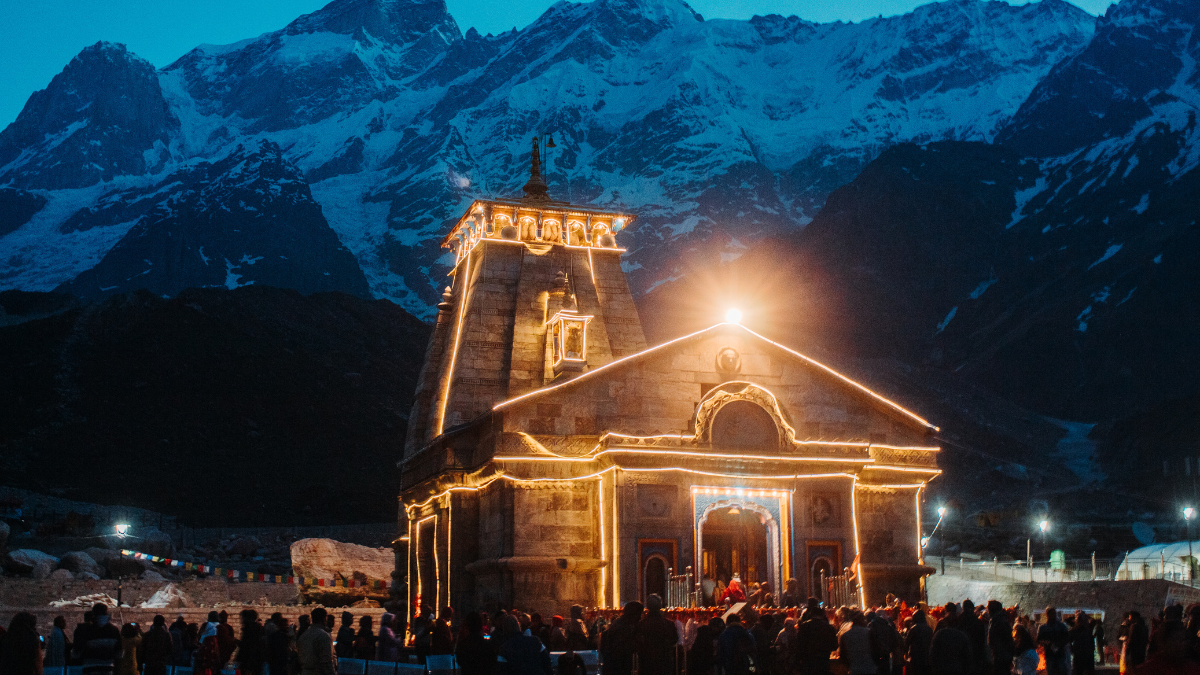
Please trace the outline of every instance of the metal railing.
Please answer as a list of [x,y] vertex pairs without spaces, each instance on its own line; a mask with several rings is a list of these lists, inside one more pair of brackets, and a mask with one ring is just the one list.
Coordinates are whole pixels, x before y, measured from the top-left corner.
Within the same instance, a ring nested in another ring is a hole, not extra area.
[[675,575],[672,568],[668,568],[667,587],[667,596],[664,600],[666,608],[690,608],[700,606],[700,584],[694,578],[692,567],[687,566],[683,575]]
[[845,570],[842,575],[826,577],[823,570],[820,575],[820,583],[819,587],[822,591],[821,599],[827,607],[837,607],[859,605],[859,599],[857,583],[850,578],[849,570]]
[[1080,558],[1057,561],[1031,561],[1024,560],[1008,561],[971,559],[963,556],[952,557],[926,556],[926,563],[946,575],[985,581],[999,581],[1032,583],[1043,582],[1085,582],[1111,580],[1166,579],[1190,584],[1185,571],[1172,572],[1169,567],[1165,575],[1154,565],[1135,566],[1131,569],[1120,569],[1125,558]]

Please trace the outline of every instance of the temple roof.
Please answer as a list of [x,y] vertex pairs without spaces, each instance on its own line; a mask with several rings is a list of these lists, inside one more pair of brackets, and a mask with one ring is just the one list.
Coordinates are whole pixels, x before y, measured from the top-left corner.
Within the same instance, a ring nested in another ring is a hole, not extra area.
[[722,330],[739,330],[757,340],[772,346],[803,362],[849,391],[873,401],[882,408],[894,414],[899,418],[929,431],[939,431],[938,427],[922,417],[860,383],[813,359],[761,335],[739,324],[729,323],[720,323],[703,330],[671,340],[588,371],[576,377],[561,383],[548,386],[498,403],[492,409],[497,412],[525,403],[539,400],[552,394],[560,395],[619,369],[634,365],[640,361],[686,342],[701,339]]

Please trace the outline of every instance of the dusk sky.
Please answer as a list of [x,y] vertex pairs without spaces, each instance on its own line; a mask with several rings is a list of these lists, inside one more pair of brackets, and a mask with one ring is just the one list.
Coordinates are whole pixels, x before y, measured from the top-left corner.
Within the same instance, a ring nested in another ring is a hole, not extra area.
[[[159,0],[4,0],[4,19],[0,31],[0,128],[14,121],[31,92],[43,88],[83,47],[101,40],[124,43],[130,50],[161,68],[199,44],[226,44],[278,29],[299,16],[327,4],[326,0],[206,0],[202,2],[163,2]],[[706,18],[746,19],[756,14],[795,15],[818,22],[841,20],[856,21],[880,15],[898,15],[926,2],[918,0],[696,0],[689,4]],[[471,27],[488,34],[528,25],[550,5],[554,0],[528,0],[512,3],[499,3],[494,0],[448,0],[449,9],[464,32]],[[1074,3],[1093,14],[1100,14],[1111,4],[1110,0],[1078,0]]]

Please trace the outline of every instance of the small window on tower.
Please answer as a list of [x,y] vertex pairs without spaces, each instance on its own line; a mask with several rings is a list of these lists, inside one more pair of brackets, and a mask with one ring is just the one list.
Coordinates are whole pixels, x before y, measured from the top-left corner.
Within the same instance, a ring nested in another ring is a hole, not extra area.
[[557,313],[549,322],[548,337],[551,341],[551,355],[553,368],[559,372],[565,368],[579,368],[586,363],[586,336],[587,324],[594,317],[581,315],[565,310]]

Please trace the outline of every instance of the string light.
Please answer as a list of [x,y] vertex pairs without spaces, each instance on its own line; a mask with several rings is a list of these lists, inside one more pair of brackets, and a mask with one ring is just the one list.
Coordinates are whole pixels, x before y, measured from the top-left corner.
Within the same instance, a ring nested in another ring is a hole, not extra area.
[[600,373],[633,359],[640,358],[664,349],[671,345],[730,326],[734,326],[796,357],[857,390],[866,394],[932,431],[941,431],[938,427],[916,414],[859,383],[823,364],[738,324],[723,323],[677,338],[634,354],[621,358],[562,383],[543,388],[500,402],[494,406],[492,410],[500,410],[528,398],[540,395],[593,378]]
[[861,548],[860,550],[859,533],[857,523],[857,504],[856,495],[858,483],[858,478],[854,475],[851,488],[852,514],[852,523],[857,564],[856,574],[859,582],[858,584],[860,600],[860,607],[866,608],[865,597],[865,580],[862,569]]
[[438,419],[434,435],[436,437],[441,435],[444,429],[444,420],[451,389],[464,320],[466,307],[468,303],[468,287],[470,271],[470,258],[472,250],[466,256],[467,263],[464,275],[461,280],[459,304],[459,314],[456,323],[454,343],[446,377],[446,381],[439,407]]
[[606,509],[606,505],[603,498],[604,492],[604,477],[598,477],[598,503],[600,538],[600,556],[603,563],[600,569],[600,584],[598,596],[601,609],[607,608],[607,591],[606,584],[607,550],[604,513]]

